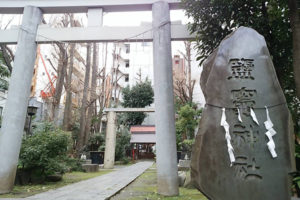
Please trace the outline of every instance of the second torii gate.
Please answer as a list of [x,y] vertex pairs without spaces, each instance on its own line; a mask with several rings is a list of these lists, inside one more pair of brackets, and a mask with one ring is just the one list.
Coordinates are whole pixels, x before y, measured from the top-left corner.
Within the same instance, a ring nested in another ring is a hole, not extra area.
[[[153,41],[155,111],[156,115],[155,119],[157,143],[157,161],[158,193],[163,195],[170,196],[178,195],[178,182],[176,152],[175,118],[174,111],[172,69],[171,46],[171,40],[182,40],[194,38],[188,32],[186,26],[172,26],[170,20],[170,9],[179,9],[180,0],[165,0],[161,1],[153,0],[137,0],[133,1],[121,0],[87,0],[83,1],[75,0],[2,0],[0,7],[0,14],[19,14],[23,13],[22,25],[17,29],[0,31],[0,44],[18,44],[8,93],[8,97],[4,113],[0,135],[0,193],[6,193],[11,191],[13,187],[21,144],[24,125],[36,53],[37,42],[42,43],[48,43],[53,41],[76,42],[106,42],[120,40],[128,38],[127,42],[148,41]],[[103,12],[130,11],[142,11],[145,10],[152,10],[153,21],[151,30],[154,36],[148,33],[130,40],[130,36],[149,29],[149,27],[109,27],[102,27],[102,18]],[[39,26],[43,13],[68,13],[84,12],[88,12],[88,22],[89,26],[85,28],[67,28],[63,29],[43,28]]]
[[106,169],[110,169],[114,167],[115,156],[116,136],[116,113],[133,112],[155,112],[155,108],[105,108],[103,111],[108,113],[107,116],[107,125],[106,132],[105,147],[104,164],[104,168]]

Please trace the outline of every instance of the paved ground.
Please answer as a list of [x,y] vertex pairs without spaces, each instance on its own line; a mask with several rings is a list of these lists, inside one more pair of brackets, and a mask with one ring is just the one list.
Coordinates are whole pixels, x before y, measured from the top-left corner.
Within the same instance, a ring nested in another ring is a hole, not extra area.
[[122,168],[114,172],[90,179],[73,184],[65,186],[55,190],[52,190],[25,198],[25,200],[93,200],[91,199],[103,200],[107,199],[118,192],[129,184],[133,181],[147,169],[154,164],[153,162],[147,161],[143,161],[127,167]]
[[161,199],[161,200],[165,199],[172,200],[206,200],[208,199],[196,189],[190,188],[185,188],[181,187],[179,188],[180,192],[180,195],[175,197],[164,197],[160,195],[157,194],[157,170],[155,165],[152,165],[154,166],[147,169],[147,170],[127,187],[123,189],[117,194],[108,200],[157,200]]

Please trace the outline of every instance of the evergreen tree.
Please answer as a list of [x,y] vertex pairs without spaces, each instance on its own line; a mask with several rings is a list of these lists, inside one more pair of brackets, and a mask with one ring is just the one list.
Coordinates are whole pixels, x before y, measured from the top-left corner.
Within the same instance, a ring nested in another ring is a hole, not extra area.
[[241,26],[251,27],[264,36],[272,58],[279,81],[284,92],[290,109],[294,119],[299,128],[300,122],[298,114],[300,111],[300,102],[296,95],[296,85],[294,79],[298,77],[294,75],[292,61],[293,63],[293,45],[291,24],[290,17],[290,10],[288,5],[288,1],[280,0],[194,0],[182,0],[187,16],[194,20],[189,25],[190,32],[196,34],[196,38],[198,54],[197,60],[202,64],[205,59],[216,49],[222,40],[228,35]]
[[[147,80],[145,82],[141,82],[137,84],[131,88],[129,86],[123,89],[122,93],[123,97],[122,107],[123,106],[127,108],[142,108],[148,106],[152,104],[154,100],[153,98],[154,94],[153,90],[151,86],[151,82]],[[122,118],[121,123],[127,125],[137,125],[141,124],[144,120],[146,116],[146,114],[141,112],[129,112],[131,113],[126,113],[120,118]]]

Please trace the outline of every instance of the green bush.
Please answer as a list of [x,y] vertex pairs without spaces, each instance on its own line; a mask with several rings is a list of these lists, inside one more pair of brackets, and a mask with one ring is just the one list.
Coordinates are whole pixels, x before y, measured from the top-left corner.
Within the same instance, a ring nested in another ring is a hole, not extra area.
[[68,150],[69,150],[69,144],[71,144],[71,138],[70,134],[59,129],[55,129],[50,125],[46,123],[46,124],[40,126],[38,125],[33,135],[23,139],[22,145],[19,158],[19,168],[26,170],[43,177],[57,173],[64,173],[68,168],[66,163]]
[[126,158],[126,152],[129,148],[130,150],[130,133],[127,127],[123,127],[118,131],[117,132],[116,145],[115,160],[120,161],[120,160],[125,161],[124,159]]
[[98,151],[105,151],[105,140],[103,144],[99,146]]
[[[147,79],[143,82],[137,83],[136,85],[130,88],[129,86],[123,89],[122,92],[123,99],[122,106],[132,108],[142,108],[148,106],[150,106],[153,102],[154,93],[151,84],[151,82]],[[128,125],[137,125],[142,124],[142,123],[147,115],[145,113],[139,112],[129,112],[127,113],[123,113],[120,118],[121,124]]]
[[77,141],[78,140],[78,136],[80,131],[80,124],[77,122],[75,122],[75,123],[71,125],[71,127],[72,137],[73,141]]
[[[293,177],[293,187],[296,191],[299,197],[300,193],[300,172],[298,162],[299,164],[300,158],[300,146],[296,141],[295,146],[295,152],[296,168],[296,172],[294,172],[291,174]],[[296,135],[300,135],[298,134],[300,133],[296,134]]]
[[125,156],[125,158],[124,156],[121,160],[122,164],[126,165],[127,163],[128,165],[129,161],[128,157]]
[[100,133],[96,133],[98,134],[92,134],[89,139],[88,144],[88,149],[91,151],[97,151],[101,145],[103,145],[105,140],[104,138],[104,134]]
[[184,141],[180,143],[181,148],[182,146],[182,151],[187,152],[191,152],[192,151],[192,147],[195,141],[195,139],[192,139],[190,140],[187,139],[185,140]]
[[178,149],[178,150],[182,150],[182,142],[186,140],[193,140],[196,127],[197,127],[201,114],[202,110],[197,110],[197,108],[195,108],[188,104],[185,105],[180,107],[179,106],[178,117],[175,124],[176,130],[176,141]]
[[44,121],[46,122],[35,122],[33,123],[33,127],[34,127],[32,131],[34,135],[39,133],[46,132],[55,131],[56,129],[55,125],[51,122],[50,122]]
[[82,167],[82,161],[79,159],[72,158],[70,157],[66,157],[65,161],[66,167],[67,165],[67,170],[68,172],[77,171],[84,171]]

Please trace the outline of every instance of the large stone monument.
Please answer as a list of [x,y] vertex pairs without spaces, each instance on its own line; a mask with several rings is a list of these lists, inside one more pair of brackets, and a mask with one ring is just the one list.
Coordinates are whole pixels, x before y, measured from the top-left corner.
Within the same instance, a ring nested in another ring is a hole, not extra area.
[[293,126],[284,95],[277,79],[270,55],[263,37],[254,30],[246,27],[241,27],[223,40],[220,45],[205,62],[201,78],[201,86],[206,99],[206,103],[200,123],[200,128],[196,138],[192,156],[192,177],[196,187],[210,199],[216,200],[287,200],[291,198],[291,177],[289,173],[294,171],[293,141]]

